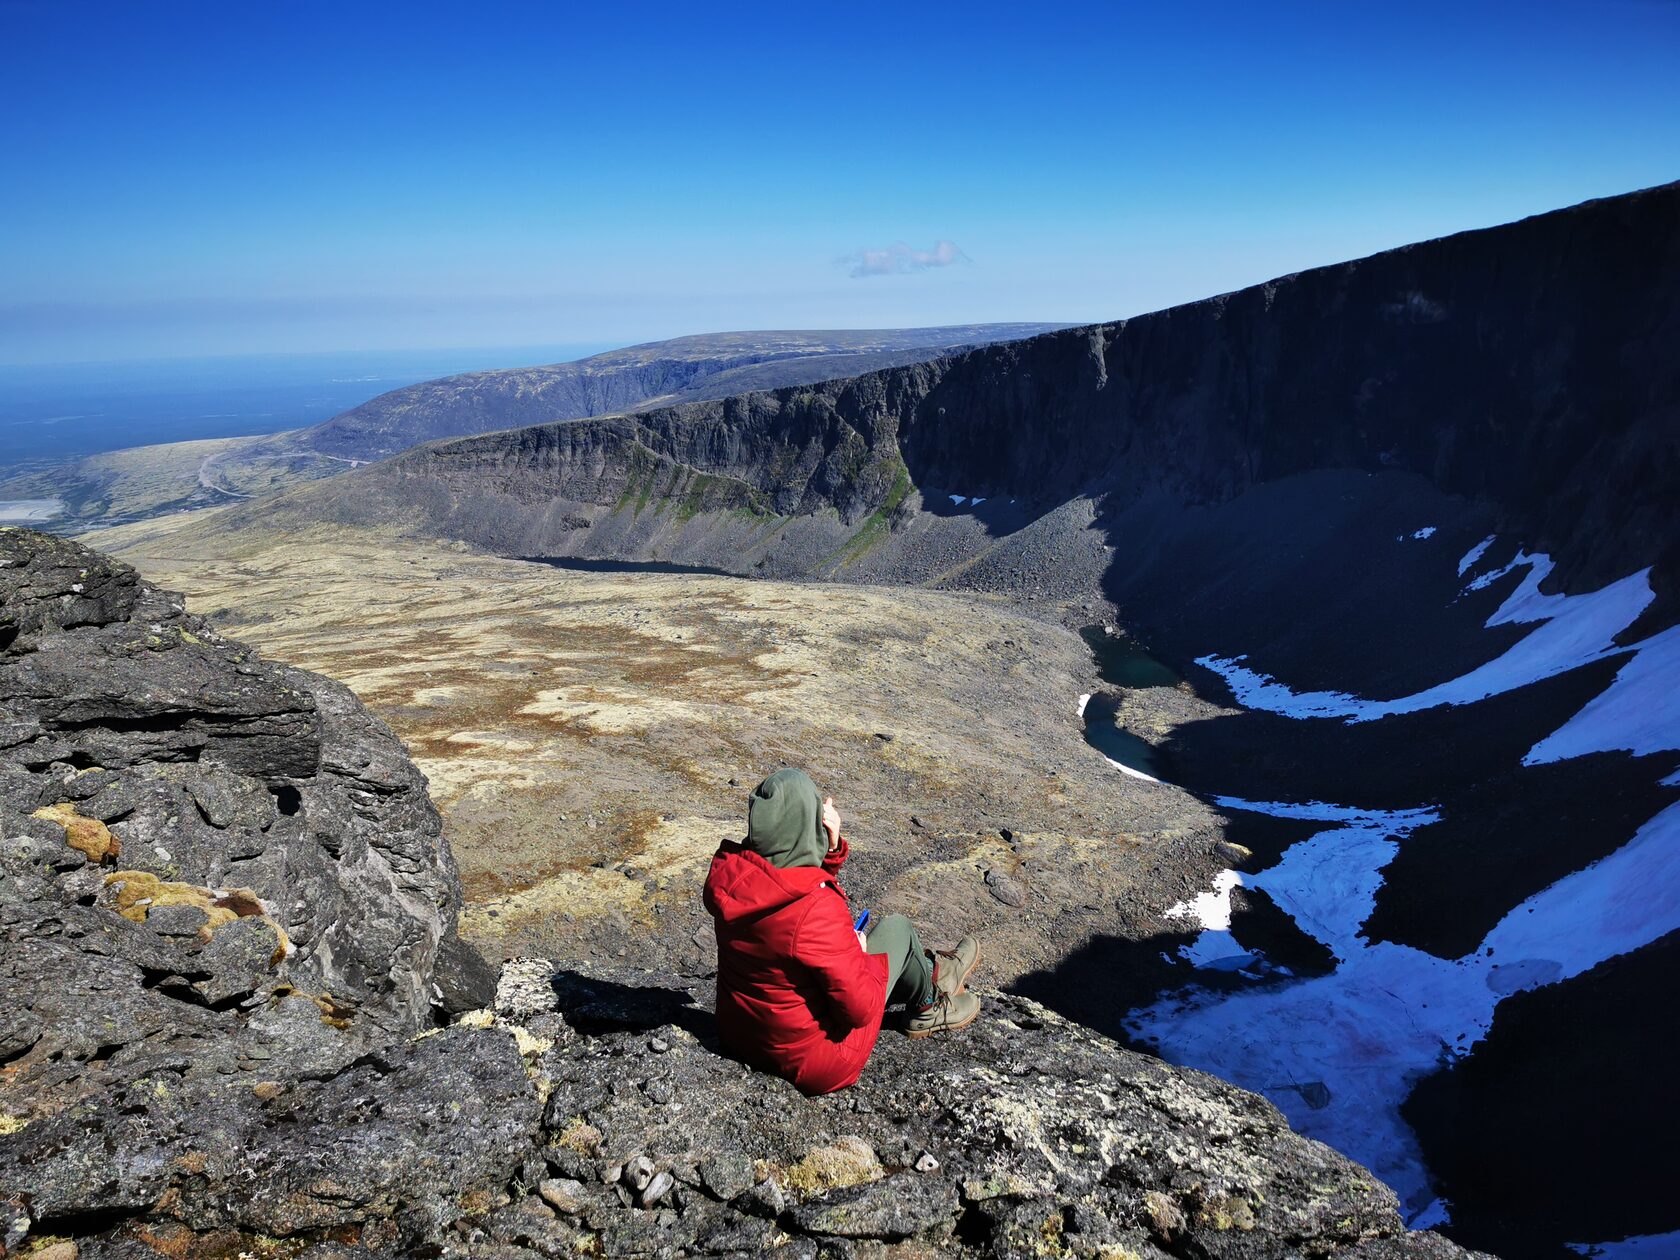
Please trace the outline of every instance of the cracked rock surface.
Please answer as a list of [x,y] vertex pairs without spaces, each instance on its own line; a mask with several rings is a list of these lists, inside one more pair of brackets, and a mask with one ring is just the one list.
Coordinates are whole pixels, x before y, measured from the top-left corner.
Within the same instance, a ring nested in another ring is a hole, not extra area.
[[459,892],[455,871],[422,779],[393,735],[338,683],[262,661],[185,611],[180,597],[140,582],[130,568],[72,542],[20,529],[0,529],[0,1061],[8,1126],[120,1088],[150,1071],[189,1077],[247,1072],[283,1055],[328,1068],[430,1024],[438,953],[452,946]]

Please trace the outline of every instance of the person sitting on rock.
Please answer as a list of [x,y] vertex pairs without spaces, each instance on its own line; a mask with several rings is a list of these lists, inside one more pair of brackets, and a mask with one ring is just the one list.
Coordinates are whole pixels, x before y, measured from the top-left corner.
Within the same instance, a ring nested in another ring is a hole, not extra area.
[[875,1046],[888,1002],[904,1002],[908,1011],[907,1033],[913,1039],[964,1027],[976,1019],[981,1004],[964,986],[978,959],[978,944],[967,936],[951,951],[925,951],[910,919],[896,914],[872,921],[867,932],[854,930],[854,916],[835,877],[850,852],[831,798],[824,799],[809,776],[799,769],[779,769],[756,787],[749,799],[746,841],[723,841],[712,860],[703,900],[715,920],[718,949],[717,1024],[723,1048],[743,1062],[784,1077],[808,1094],[828,1093],[856,1082]]

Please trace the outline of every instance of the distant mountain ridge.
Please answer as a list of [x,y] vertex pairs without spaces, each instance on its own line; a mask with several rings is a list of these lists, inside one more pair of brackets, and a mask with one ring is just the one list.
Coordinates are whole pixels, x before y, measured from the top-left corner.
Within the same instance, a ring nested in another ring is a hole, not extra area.
[[58,514],[35,523],[59,534],[125,524],[171,513],[226,504],[341,473],[429,441],[780,387],[807,385],[872,370],[908,365],[959,350],[1032,335],[1063,324],[986,324],[899,330],[733,332],[697,335],[621,348],[572,362],[455,374],[388,391],[314,426],[255,437],[164,443],[109,451],[0,477],[0,501],[53,500]]
[[731,332],[690,336],[616,349],[573,362],[450,376],[390,391],[319,425],[287,435],[287,445],[336,458],[373,462],[427,441],[555,421],[627,412],[651,405],[716,399],[754,390],[797,386],[916,362],[956,350],[1027,337],[1065,325],[1020,323],[969,325],[901,330]]

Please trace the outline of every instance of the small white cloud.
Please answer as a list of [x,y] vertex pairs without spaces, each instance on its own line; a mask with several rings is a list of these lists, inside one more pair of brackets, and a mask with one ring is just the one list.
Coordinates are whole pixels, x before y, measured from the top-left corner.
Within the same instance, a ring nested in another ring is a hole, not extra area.
[[940,240],[930,249],[915,249],[900,241],[882,249],[864,250],[840,259],[841,263],[849,268],[850,275],[855,278],[879,275],[898,274],[949,266],[960,261],[969,261],[961,249],[949,240]]

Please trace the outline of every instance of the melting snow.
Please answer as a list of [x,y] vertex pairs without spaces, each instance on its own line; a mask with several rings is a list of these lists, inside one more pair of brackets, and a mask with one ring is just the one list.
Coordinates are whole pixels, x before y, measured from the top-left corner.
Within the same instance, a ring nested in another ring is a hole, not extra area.
[[1133,778],[1153,784],[1160,784],[1161,780],[1142,771],[1105,756],[1105,759],[1111,767]]
[[[1458,960],[1360,936],[1387,866],[1409,834],[1440,819],[1438,809],[1368,810],[1316,801],[1297,803],[1216,797],[1219,807],[1331,824],[1287,849],[1275,866],[1254,876],[1223,872],[1211,891],[1168,912],[1204,929],[1181,954],[1202,966],[1245,965],[1230,929],[1230,891],[1240,883],[1262,890],[1339,960],[1330,975],[1231,994],[1190,988],[1132,1013],[1126,1025],[1173,1061],[1201,1067],[1268,1095],[1299,1129],[1364,1162],[1401,1195],[1417,1228],[1446,1221],[1446,1207],[1433,1195],[1420,1150],[1398,1109],[1416,1082],[1485,1037],[1498,1003],[1509,994],[1563,981],[1680,928],[1680,803],[1657,813],[1620,850],[1558,881],[1510,910],[1471,953]],[[1553,566],[1548,556],[1519,554],[1511,563],[1468,584],[1478,590],[1521,565],[1529,572],[1486,624],[1540,623],[1500,657],[1453,680],[1397,700],[1374,701],[1339,692],[1298,692],[1231,659],[1208,656],[1198,662],[1224,675],[1241,704],[1287,715],[1365,721],[1440,705],[1469,703],[1614,655],[1628,658],[1611,685],[1526,755],[1527,765],[1618,749],[1641,754],[1680,749],[1680,625],[1623,648],[1613,642],[1650,605],[1649,569],[1581,595],[1543,594],[1538,588]],[[1628,1257],[1680,1254],[1680,1233],[1574,1247],[1583,1254]],[[1491,536],[1460,559],[1460,577],[1486,553]],[[1662,780],[1680,786],[1680,770]]]
[[1461,577],[1477,563],[1495,539],[1495,535],[1489,535],[1469,550],[1460,560],[1457,567],[1457,574]]
[[1554,733],[1539,742],[1523,759],[1526,765],[1557,761],[1600,751],[1624,750],[1640,755],[1680,748],[1680,625],[1631,646],[1632,657],[1618,673],[1613,683]]
[[[1616,645],[1613,638],[1634,622],[1654,598],[1646,568],[1594,592],[1571,596],[1541,593],[1537,587],[1553,566],[1548,557],[1519,555],[1501,574],[1520,563],[1529,565],[1529,574],[1485,624],[1490,627],[1502,624],[1540,622],[1539,626],[1497,658],[1447,682],[1396,700],[1377,701],[1335,691],[1297,692],[1268,675],[1241,665],[1247,655],[1225,658],[1207,654],[1196,661],[1224,678],[1241,705],[1296,718],[1335,717],[1358,722],[1440,706],[1466,704],[1518,688],[1600,659],[1634,650]],[[1469,584],[1471,590],[1496,575],[1490,574]]]
[[[1568,978],[1680,927],[1680,804],[1656,816],[1621,850],[1514,907],[1471,956],[1451,961],[1393,942],[1368,943],[1357,937],[1381,871],[1406,833],[1434,811],[1348,812],[1357,819],[1289,848],[1278,867],[1246,880],[1281,902],[1307,891],[1306,903],[1284,904],[1303,927],[1338,953],[1341,965],[1329,975],[1232,995],[1193,990],[1136,1011],[1126,1023],[1133,1033],[1157,1044],[1171,1061],[1197,1066],[1268,1095],[1300,1131],[1328,1142],[1371,1168],[1416,1212],[1434,1198],[1419,1150],[1398,1109],[1418,1078],[1436,1069],[1444,1057],[1465,1052],[1485,1035],[1502,995]],[[1329,1099],[1315,1108],[1301,1094],[1303,1071],[1325,1086]]]
[[1215,877],[1212,890],[1201,894],[1189,901],[1178,903],[1164,912],[1167,919],[1189,919],[1202,929],[1223,931],[1229,929],[1232,916],[1230,893],[1243,882],[1237,871],[1227,869],[1219,872]]

